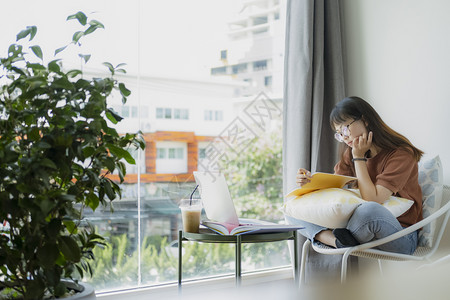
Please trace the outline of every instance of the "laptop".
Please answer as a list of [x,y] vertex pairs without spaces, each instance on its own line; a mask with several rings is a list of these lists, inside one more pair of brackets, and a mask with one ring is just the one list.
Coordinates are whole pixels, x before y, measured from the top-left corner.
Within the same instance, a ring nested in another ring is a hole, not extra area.
[[[207,227],[221,234],[233,234],[254,233],[256,232],[261,233],[278,232],[291,231],[295,229],[299,229],[304,227],[297,225],[290,225],[278,224],[266,221],[251,219],[239,219],[226,182],[224,174],[217,172],[197,171],[193,172],[196,183],[199,185],[199,190],[205,212],[207,217],[210,221],[201,222]],[[228,233],[225,233],[224,224]],[[220,223],[223,226],[215,226]]]
[[193,172],[196,183],[199,185],[199,191],[207,218],[218,222],[234,224],[239,224],[239,221],[234,204],[231,198],[224,174],[217,172],[209,172],[195,171]]

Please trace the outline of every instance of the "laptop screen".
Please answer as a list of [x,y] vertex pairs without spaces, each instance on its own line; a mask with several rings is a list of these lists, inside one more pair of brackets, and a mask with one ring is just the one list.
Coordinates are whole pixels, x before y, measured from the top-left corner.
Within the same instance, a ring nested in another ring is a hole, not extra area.
[[239,222],[235,207],[230,195],[228,187],[223,173],[195,171],[193,172],[196,182],[199,186],[199,191],[207,218],[214,221],[230,223],[239,225]]

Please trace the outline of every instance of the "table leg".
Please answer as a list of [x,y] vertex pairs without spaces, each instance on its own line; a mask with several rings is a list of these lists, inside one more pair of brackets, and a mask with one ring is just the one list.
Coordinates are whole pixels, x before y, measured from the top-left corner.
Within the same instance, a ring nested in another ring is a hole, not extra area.
[[182,236],[182,232],[180,229],[178,237],[178,286],[179,292],[181,292],[182,274]]
[[296,229],[293,233],[294,237],[294,281],[295,285],[299,286],[299,266],[298,247],[298,232]]
[[236,276],[236,285],[238,288],[241,284],[241,236],[239,235],[237,236],[236,245],[236,260],[235,264]]

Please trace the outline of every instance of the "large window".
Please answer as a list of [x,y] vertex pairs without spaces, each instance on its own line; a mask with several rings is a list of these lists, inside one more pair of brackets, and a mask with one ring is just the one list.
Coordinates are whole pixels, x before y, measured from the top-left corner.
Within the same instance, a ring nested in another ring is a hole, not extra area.
[[[127,165],[127,175],[122,187],[122,199],[114,201],[114,213],[108,208],[100,208],[93,212],[86,211],[85,216],[107,240],[107,247],[95,249],[94,277],[82,279],[91,283],[98,292],[175,282],[177,278],[177,234],[182,225],[178,202],[195,188],[192,171],[221,169],[226,175],[232,196],[240,217],[261,219],[278,222],[284,220],[279,208],[282,202],[281,141],[282,82],[283,50],[279,43],[285,31],[280,24],[284,17],[276,1],[206,0],[149,0],[85,0],[66,2],[58,0],[43,0],[36,2],[8,1],[2,4],[2,10],[20,12],[20,18],[15,14],[4,14],[0,21],[0,57],[6,55],[8,45],[14,42],[16,34],[27,26],[34,25],[38,27],[38,39],[45,42],[46,50],[44,56],[45,62],[66,57],[64,52],[54,57],[54,50],[69,43],[76,28],[74,20],[66,21],[68,15],[81,11],[105,24],[105,29],[96,32],[82,43],[79,53],[91,55],[91,59],[83,68],[94,77],[108,69],[101,63],[107,61],[115,65],[125,63],[126,74],[117,74],[131,92],[128,102],[123,105],[121,97],[110,99],[109,105],[125,119],[116,126],[119,133],[142,131],[146,144],[145,151],[131,153],[137,162],[136,166]],[[184,280],[234,273],[234,249],[232,245],[203,244],[193,246],[186,242],[186,252],[194,258],[184,262]],[[288,265],[290,260],[286,242],[246,245],[243,249],[243,272]],[[277,17],[255,16],[253,5],[263,5],[265,10],[274,12]],[[268,33],[266,37],[255,40],[251,29],[241,24],[250,24]],[[80,59],[65,62],[64,68],[80,68]],[[266,70],[264,82],[260,77],[253,77],[251,70]],[[272,74],[267,64],[278,66]],[[272,94],[263,94],[270,85]]]

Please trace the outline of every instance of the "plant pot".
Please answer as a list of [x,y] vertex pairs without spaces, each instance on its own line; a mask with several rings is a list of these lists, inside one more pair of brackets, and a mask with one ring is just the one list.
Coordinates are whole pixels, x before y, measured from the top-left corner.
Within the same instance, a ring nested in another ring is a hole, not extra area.
[[90,285],[86,283],[79,283],[77,284],[71,281],[65,281],[67,288],[77,291],[77,293],[76,294],[66,298],[62,298],[65,300],[91,300],[96,299],[94,288]]

